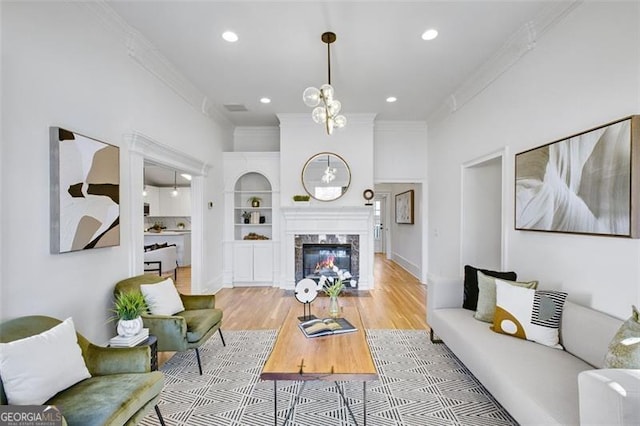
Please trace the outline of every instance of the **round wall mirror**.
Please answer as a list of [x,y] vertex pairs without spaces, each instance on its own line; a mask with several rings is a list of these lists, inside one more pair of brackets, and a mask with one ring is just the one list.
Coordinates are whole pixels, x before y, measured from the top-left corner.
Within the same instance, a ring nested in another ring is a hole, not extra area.
[[320,201],[332,201],[337,199],[346,193],[350,184],[351,176],[349,167],[343,158],[333,153],[323,152],[315,155],[308,160],[305,165],[302,172],[302,181],[305,191],[313,198]]

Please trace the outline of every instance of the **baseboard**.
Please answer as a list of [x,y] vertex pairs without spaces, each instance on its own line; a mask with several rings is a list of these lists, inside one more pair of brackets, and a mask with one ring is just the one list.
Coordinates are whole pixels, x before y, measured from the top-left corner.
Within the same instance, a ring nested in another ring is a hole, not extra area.
[[401,255],[395,252],[393,252],[391,256],[391,260],[392,260],[404,269],[410,274],[420,281],[420,267],[407,259]]

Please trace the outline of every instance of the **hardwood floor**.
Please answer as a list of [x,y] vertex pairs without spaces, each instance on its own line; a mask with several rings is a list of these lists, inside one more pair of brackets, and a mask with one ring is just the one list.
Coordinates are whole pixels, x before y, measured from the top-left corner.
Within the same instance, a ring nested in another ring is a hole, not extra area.
[[[415,278],[394,262],[388,260],[382,255],[375,255],[374,270],[375,289],[357,297],[346,295],[339,297],[342,306],[353,305],[359,307],[364,327],[372,329],[428,329],[426,322],[426,288]],[[291,292],[269,287],[239,287],[230,289],[226,288],[219,291],[216,296],[216,306],[224,310],[223,330],[276,329],[280,327],[289,309],[299,310],[303,315],[303,305],[296,300]],[[190,293],[190,268],[179,268],[176,284],[179,290],[186,294]],[[318,316],[326,316],[328,297],[318,297],[312,304],[312,313]]]

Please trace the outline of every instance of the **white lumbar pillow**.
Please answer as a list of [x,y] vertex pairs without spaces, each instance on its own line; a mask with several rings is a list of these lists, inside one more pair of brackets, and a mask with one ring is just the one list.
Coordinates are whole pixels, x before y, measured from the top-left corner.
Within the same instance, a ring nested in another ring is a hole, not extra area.
[[6,343],[0,343],[0,373],[7,398],[9,404],[22,405],[41,405],[56,394],[82,380],[91,377],[83,359],[81,349],[77,342],[77,337],[72,318],[68,318],[60,324],[40,334]]
[[154,315],[171,315],[185,310],[185,309],[179,294],[171,278],[169,278],[157,284],[144,284],[139,287],[149,308],[150,312]]

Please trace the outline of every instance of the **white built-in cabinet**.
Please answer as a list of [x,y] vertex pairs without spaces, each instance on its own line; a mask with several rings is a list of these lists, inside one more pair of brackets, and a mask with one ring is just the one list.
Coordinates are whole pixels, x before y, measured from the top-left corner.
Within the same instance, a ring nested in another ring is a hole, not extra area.
[[[254,153],[246,152],[224,153],[225,199],[225,230],[224,267],[223,280],[225,285],[246,286],[273,285],[279,273],[278,261],[279,245],[278,237],[279,233],[279,153],[269,152]],[[250,239],[252,234],[268,238],[258,240]],[[259,198],[259,205],[251,204],[254,198]],[[249,216],[247,221],[243,215]]]
[[178,192],[177,196],[172,196],[173,188],[157,187],[146,185],[145,190],[147,194],[142,200],[149,205],[149,212],[148,216],[191,216],[191,188],[187,187],[176,188]]

